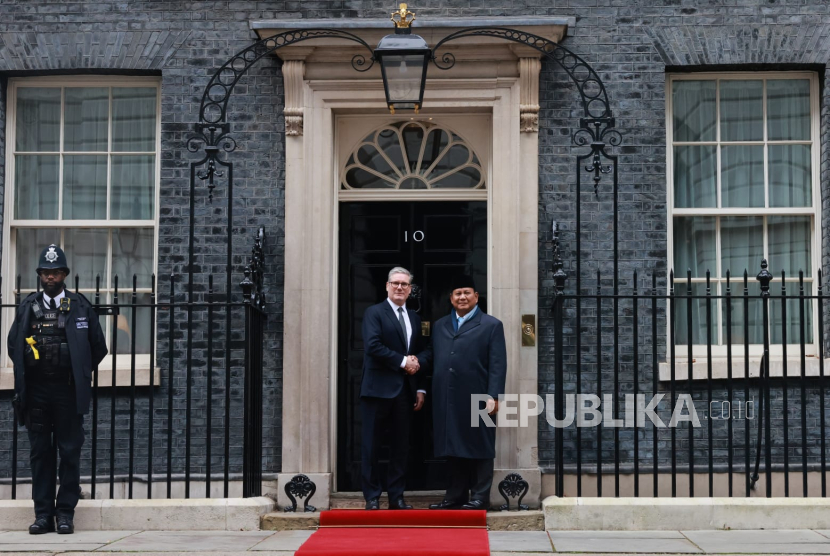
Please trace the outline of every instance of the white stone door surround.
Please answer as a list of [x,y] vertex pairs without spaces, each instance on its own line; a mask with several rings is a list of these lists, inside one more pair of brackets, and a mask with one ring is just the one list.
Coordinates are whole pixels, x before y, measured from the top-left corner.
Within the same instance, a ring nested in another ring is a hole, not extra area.
[[[280,49],[275,53],[282,58],[286,95],[285,260],[283,372],[282,471],[279,476],[280,507],[289,504],[281,486],[297,473],[308,475],[318,487],[311,504],[327,510],[334,485],[336,459],[337,283],[339,172],[337,125],[360,115],[379,117],[388,116],[379,67],[358,75],[349,64],[354,54],[366,52],[336,40],[318,40]],[[461,119],[487,115],[492,155],[486,167],[488,212],[488,295],[490,312],[505,323],[508,358],[507,393],[537,393],[537,348],[521,346],[521,316],[538,312],[538,99],[539,53],[526,47],[485,37],[462,40],[448,48],[456,55],[456,67],[446,72],[430,66],[421,117]],[[509,472],[519,472],[532,486],[524,502],[538,507],[541,490],[541,476],[537,461],[538,434],[535,419],[525,428],[502,428],[497,433],[496,483]],[[463,27],[489,25],[517,28],[560,42],[572,21],[564,18],[432,20],[418,20],[413,30],[433,45],[442,37]],[[343,28],[358,35],[371,45],[393,30],[389,20],[252,21],[251,25],[262,38],[293,28]],[[446,193],[432,190],[432,201]],[[415,115],[397,113],[396,120]],[[493,504],[500,498],[494,487]]]

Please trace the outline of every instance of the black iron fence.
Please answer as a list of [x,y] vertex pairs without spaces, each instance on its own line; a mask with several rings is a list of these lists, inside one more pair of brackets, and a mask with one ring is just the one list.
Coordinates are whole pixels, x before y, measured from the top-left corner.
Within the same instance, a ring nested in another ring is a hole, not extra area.
[[716,281],[707,273],[704,279],[655,273],[644,277],[635,272],[621,280],[607,279],[597,270],[590,280],[583,276],[581,291],[570,291],[554,237],[554,264],[554,409],[539,434],[553,436],[556,491],[559,495],[636,496],[751,496],[758,482],[761,496],[827,496],[827,462],[828,378],[824,360],[826,343],[825,319],[830,300],[822,286],[822,277],[771,275],[764,259],[757,276],[749,273]]
[[[198,484],[198,496],[230,497],[233,484],[241,478],[243,497],[261,496],[262,456],[263,335],[266,316],[262,291],[264,231],[260,227],[250,261],[239,286],[215,285],[211,274],[203,284],[193,274],[171,275],[158,283],[154,275],[148,294],[138,290],[135,276],[126,292],[120,288],[118,276],[113,276],[111,290],[105,291],[98,277],[94,291],[82,292],[76,278],[74,290],[85,294],[96,308],[107,336],[109,354],[93,373],[91,410],[85,425],[87,436],[82,457],[82,486],[92,497],[191,498]],[[13,500],[18,497],[19,484],[29,481],[28,440],[25,430],[14,425],[9,402],[3,426],[12,441],[0,451],[0,486],[5,483]],[[20,290],[18,279],[11,304],[0,297],[1,319],[10,319],[26,293]],[[6,346],[3,340],[0,357],[7,362]]]

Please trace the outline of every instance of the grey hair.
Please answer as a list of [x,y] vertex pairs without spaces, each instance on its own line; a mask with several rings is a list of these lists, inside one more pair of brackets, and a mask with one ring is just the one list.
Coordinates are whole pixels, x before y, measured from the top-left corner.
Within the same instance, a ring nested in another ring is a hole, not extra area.
[[388,274],[387,281],[391,281],[391,277],[395,274],[404,274],[408,276],[411,284],[413,279],[413,275],[406,269],[402,267],[395,267],[390,270]]

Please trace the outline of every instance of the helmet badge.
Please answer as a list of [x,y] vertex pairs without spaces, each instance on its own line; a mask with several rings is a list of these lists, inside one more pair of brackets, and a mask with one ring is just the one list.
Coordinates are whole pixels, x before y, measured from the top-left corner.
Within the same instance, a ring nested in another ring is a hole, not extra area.
[[58,257],[58,255],[55,250],[57,246],[51,245],[48,249],[47,253],[44,256],[45,258],[49,263],[53,263],[57,261]]

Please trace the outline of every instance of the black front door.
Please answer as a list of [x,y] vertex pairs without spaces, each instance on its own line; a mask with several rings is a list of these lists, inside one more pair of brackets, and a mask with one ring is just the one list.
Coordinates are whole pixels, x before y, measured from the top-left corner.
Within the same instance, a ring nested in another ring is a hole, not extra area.
[[[473,274],[480,296],[479,305],[486,311],[487,271],[487,211],[485,202],[366,202],[340,203],[338,321],[338,491],[360,491],[361,416],[359,399],[363,360],[362,316],[367,307],[386,299],[385,285],[389,270],[398,265],[413,272],[415,286],[407,304],[407,309],[416,311],[422,319],[424,333],[429,334],[433,322],[450,312],[449,292],[450,282],[454,276],[464,273]],[[433,456],[431,396],[427,387],[426,406],[414,416],[406,490],[443,490],[446,486],[443,462]],[[388,446],[383,446],[379,455],[383,466],[388,459]],[[427,384],[432,383],[430,370]],[[384,467],[380,476],[386,478]]]

